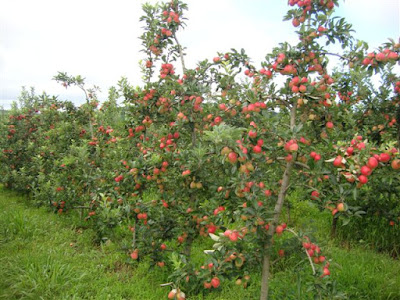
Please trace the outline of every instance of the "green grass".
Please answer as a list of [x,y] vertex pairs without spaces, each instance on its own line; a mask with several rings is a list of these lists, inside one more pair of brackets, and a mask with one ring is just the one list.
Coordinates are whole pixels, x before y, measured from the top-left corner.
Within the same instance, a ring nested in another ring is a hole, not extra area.
[[[389,254],[378,253],[370,249],[369,245],[365,244],[356,244],[353,242],[346,243],[336,240],[329,240],[332,218],[330,213],[325,211],[321,213],[312,202],[306,201],[298,202],[293,200],[294,204],[292,210],[292,221],[298,229],[306,230],[308,228],[321,246],[327,257],[332,259],[332,265],[331,269],[332,277],[337,283],[337,290],[345,292],[348,299],[400,299],[400,260],[391,258]],[[357,234],[355,227],[354,234]]]
[[[168,271],[164,269],[149,269],[149,265],[144,261],[138,265],[132,262],[116,241],[109,241],[100,245],[95,245],[96,233],[74,214],[61,216],[56,215],[43,208],[38,209],[28,205],[25,200],[16,194],[5,190],[0,191],[0,299],[135,299],[153,300],[165,299],[169,288],[159,286],[168,280]],[[321,215],[311,206],[306,203],[297,203],[291,217],[293,223],[299,228],[309,225],[315,228],[314,233],[328,258],[332,259],[331,276],[336,282],[336,289],[344,293],[348,299],[400,299],[400,262],[382,254],[378,254],[370,250],[359,247],[348,249],[342,248],[336,241],[329,241],[329,215]],[[308,267],[299,272],[296,267],[297,261],[289,256],[273,265],[275,272],[271,280],[271,299],[310,299],[312,294],[306,293]],[[225,300],[240,299],[257,299],[259,294],[259,283],[260,275],[254,272],[250,285],[246,290],[229,282],[223,282],[222,287],[217,291],[189,297],[189,299]],[[196,245],[204,244],[200,239],[195,241],[193,251],[194,259],[200,261],[203,254]],[[301,295],[297,295],[300,287]]]
[[[2,190],[0,200],[0,226],[1,230],[0,243],[0,279],[0,299],[162,299],[165,295],[165,289],[159,288],[159,278],[162,274],[149,275],[147,266],[144,264],[132,269],[126,262],[126,256],[122,251],[118,251],[112,242],[98,247],[92,242],[95,238],[95,233],[89,229],[84,230],[71,224],[67,216],[60,216],[52,214],[42,208],[38,209],[27,207],[17,195]],[[148,298],[150,290],[152,295]]]

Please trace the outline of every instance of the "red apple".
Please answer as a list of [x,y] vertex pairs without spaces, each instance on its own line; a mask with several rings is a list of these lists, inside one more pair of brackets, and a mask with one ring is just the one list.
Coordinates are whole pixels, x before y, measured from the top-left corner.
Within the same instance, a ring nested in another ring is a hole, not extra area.
[[361,174],[367,176],[369,176],[370,175],[372,171],[368,166],[365,165],[361,167]]
[[294,152],[296,152],[297,151],[299,147],[297,143],[294,143],[289,146],[289,151]]
[[239,233],[236,231],[232,231],[229,235],[229,239],[234,242],[235,242],[237,241],[239,237]]
[[257,145],[253,147],[253,152],[256,153],[261,153],[262,152],[262,148],[258,145]]
[[333,165],[336,167],[341,167],[342,165],[342,158],[341,156],[337,156],[333,162]]
[[211,282],[204,282],[204,284],[203,284],[205,289],[211,289],[212,285],[211,286]]
[[350,156],[353,154],[354,150],[354,148],[352,147],[348,147],[346,151],[346,153]]
[[282,234],[283,230],[284,230],[283,226],[279,225],[278,225],[275,230],[278,235]]
[[381,153],[379,157],[379,160],[382,162],[388,162],[390,159],[390,155],[386,153]]
[[358,178],[360,183],[362,184],[366,184],[368,182],[368,178],[364,175],[360,175]]
[[251,138],[256,138],[257,136],[257,132],[255,131],[249,131],[248,136]]
[[218,288],[220,285],[220,279],[218,277],[214,277],[211,281],[211,284],[213,288]]
[[394,170],[399,170],[400,168],[400,160],[398,159],[396,159],[392,161],[391,165]]
[[177,291],[178,290],[175,289],[171,290],[168,294],[168,299],[175,299],[176,294],[177,296]]
[[300,85],[299,90],[301,93],[305,93],[307,89],[305,85]]
[[236,163],[238,156],[235,152],[230,152],[228,155],[228,159],[230,163]]
[[300,24],[300,23],[299,19],[295,18],[292,19],[292,24],[294,27],[298,27]]
[[133,251],[130,255],[132,259],[137,260],[138,258],[138,250],[137,249]]
[[379,163],[377,159],[375,157],[371,157],[368,159],[367,166],[372,169],[373,169],[377,167]]
[[311,196],[312,199],[314,200],[318,199],[320,195],[318,191],[312,191]]

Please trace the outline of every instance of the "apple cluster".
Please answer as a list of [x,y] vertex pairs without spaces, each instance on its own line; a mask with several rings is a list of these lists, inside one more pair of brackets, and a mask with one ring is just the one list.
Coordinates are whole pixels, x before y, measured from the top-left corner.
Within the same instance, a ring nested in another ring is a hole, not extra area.
[[380,63],[384,63],[392,61],[397,61],[399,58],[398,53],[390,50],[391,49],[385,49],[381,52],[377,52],[379,53],[373,52],[369,53],[362,61],[362,65],[375,67]]

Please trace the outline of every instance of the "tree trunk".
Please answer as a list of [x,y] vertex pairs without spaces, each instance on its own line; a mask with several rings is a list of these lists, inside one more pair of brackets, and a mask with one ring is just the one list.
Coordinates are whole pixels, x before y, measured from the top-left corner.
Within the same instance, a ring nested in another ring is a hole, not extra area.
[[[294,156],[292,160],[286,163],[286,165],[282,180],[282,183],[278,197],[278,200],[275,206],[274,211],[273,219],[270,225],[268,232],[268,236],[264,246],[263,266],[262,271],[261,287],[260,300],[268,300],[269,281],[271,258],[271,251],[273,234],[274,234],[276,226],[279,221],[287,190],[289,186],[290,182],[290,177],[296,156]],[[290,127],[292,131],[295,126],[296,111],[296,107],[295,105],[291,108],[291,112]]]
[[399,149],[400,147],[400,105],[397,109],[396,113],[396,117],[397,133],[397,145]]
[[331,238],[335,238],[336,236],[337,223],[338,219],[337,217],[333,217],[333,219],[331,229]]
[[[190,257],[191,253],[191,248],[194,240],[194,236],[191,232],[188,237],[186,241],[186,245],[184,250],[184,254],[188,257]],[[194,149],[197,145],[197,139],[196,134],[195,127],[194,123],[190,123],[190,124],[192,128],[192,149]],[[190,206],[193,207],[195,206],[196,198],[194,193],[192,192],[190,195]],[[195,224],[193,224],[192,220],[189,220],[189,225],[188,223],[189,228],[191,228],[195,226]]]

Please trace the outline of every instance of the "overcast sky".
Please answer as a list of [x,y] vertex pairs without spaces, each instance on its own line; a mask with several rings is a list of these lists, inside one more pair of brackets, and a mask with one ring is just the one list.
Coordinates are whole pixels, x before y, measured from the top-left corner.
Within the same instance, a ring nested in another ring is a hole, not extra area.
[[[145,2],[155,3],[157,1],[133,0],[117,0],[113,1],[91,0],[71,0],[67,1],[51,0],[0,0],[0,106],[8,108],[11,102],[17,98],[23,86],[35,88],[37,93],[45,91],[51,95],[58,95],[60,99],[69,99],[80,105],[84,100],[82,92],[75,88],[65,89],[51,79],[60,71],[73,75],[81,75],[86,78],[87,84],[100,86],[102,91],[99,96],[102,101],[106,98],[109,87],[114,86],[123,75],[134,85],[141,85],[139,62],[143,57],[139,37],[142,31],[139,21],[141,14],[141,5]],[[181,44],[187,48],[186,64],[190,67],[194,67],[197,61],[207,58],[212,59],[217,51],[223,52],[233,48],[245,48],[254,62],[260,62],[267,53],[280,42],[286,41],[298,43],[291,22],[281,22],[288,8],[286,0],[188,0],[187,27],[179,36]],[[341,6],[336,13],[346,18],[356,31],[357,38],[368,41],[371,50],[391,38],[398,39],[400,35],[399,0],[347,0],[346,2],[340,1]]]

